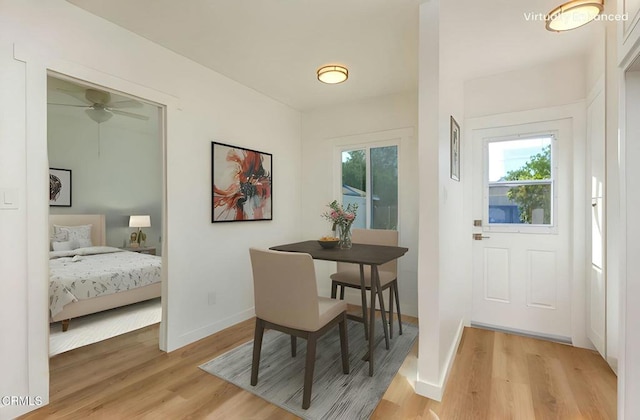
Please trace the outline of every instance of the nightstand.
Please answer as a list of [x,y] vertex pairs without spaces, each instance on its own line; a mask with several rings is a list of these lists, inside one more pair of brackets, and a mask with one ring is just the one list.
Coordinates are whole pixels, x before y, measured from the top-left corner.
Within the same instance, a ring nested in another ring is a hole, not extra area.
[[156,255],[156,248],[154,247],[134,247],[136,248],[130,247],[124,247],[120,249],[122,249],[128,251],[135,252],[143,254]]

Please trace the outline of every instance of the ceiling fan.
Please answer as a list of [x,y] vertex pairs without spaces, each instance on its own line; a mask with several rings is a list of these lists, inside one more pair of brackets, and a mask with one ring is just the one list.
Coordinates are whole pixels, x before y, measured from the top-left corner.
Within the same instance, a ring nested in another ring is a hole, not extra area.
[[105,91],[89,88],[84,91],[84,95],[79,95],[81,92],[57,88],[59,90],[72,96],[86,103],[88,105],[79,105],[59,103],[48,103],[52,105],[86,108],[85,113],[94,121],[100,124],[109,120],[114,114],[144,120],[148,120],[148,116],[120,110],[120,108],[140,108],[144,105],[140,102],[132,99],[127,99],[120,101],[116,101],[112,102],[111,94]]

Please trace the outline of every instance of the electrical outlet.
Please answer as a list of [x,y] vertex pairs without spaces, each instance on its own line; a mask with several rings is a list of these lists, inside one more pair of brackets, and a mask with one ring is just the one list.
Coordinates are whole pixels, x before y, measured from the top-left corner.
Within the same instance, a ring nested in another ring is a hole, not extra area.
[[208,295],[208,305],[215,305],[216,303],[216,293],[214,292],[209,292]]

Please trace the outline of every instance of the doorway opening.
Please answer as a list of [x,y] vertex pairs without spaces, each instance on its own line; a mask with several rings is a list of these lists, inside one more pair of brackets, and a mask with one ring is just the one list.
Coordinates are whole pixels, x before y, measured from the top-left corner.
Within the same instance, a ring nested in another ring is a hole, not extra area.
[[162,317],[161,293],[163,277],[163,241],[165,189],[164,174],[164,108],[150,101],[49,71],[47,79],[47,142],[50,173],[50,273],[50,356],[159,322]]

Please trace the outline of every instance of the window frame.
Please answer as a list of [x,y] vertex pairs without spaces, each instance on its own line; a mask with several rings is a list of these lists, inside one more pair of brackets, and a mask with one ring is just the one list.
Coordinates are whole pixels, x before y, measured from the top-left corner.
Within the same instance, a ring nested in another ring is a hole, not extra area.
[[[558,189],[557,180],[558,169],[557,165],[558,141],[558,135],[557,131],[544,131],[544,132],[496,137],[488,137],[483,139],[483,231],[487,232],[508,233],[523,233],[558,234],[558,225],[557,221],[558,213],[558,198],[557,193]],[[533,180],[511,181],[489,182],[489,144],[501,142],[543,138],[548,136],[551,140],[551,178],[544,180]],[[501,186],[522,186],[524,185],[550,185],[551,191],[551,213],[550,224],[499,223],[489,223],[489,193],[490,187]]]
[[334,161],[336,165],[335,173],[337,174],[335,186],[335,190],[339,198],[338,201],[342,203],[342,153],[350,151],[361,150],[365,150],[365,159],[366,169],[365,173],[366,181],[366,196],[365,229],[371,229],[372,215],[372,204],[371,193],[372,189],[371,166],[371,149],[393,146],[397,147],[397,171],[398,183],[397,198],[398,212],[396,224],[397,226],[396,230],[400,231],[400,216],[401,205],[400,201],[401,193],[401,137],[396,137],[386,140],[339,144],[334,149]]

